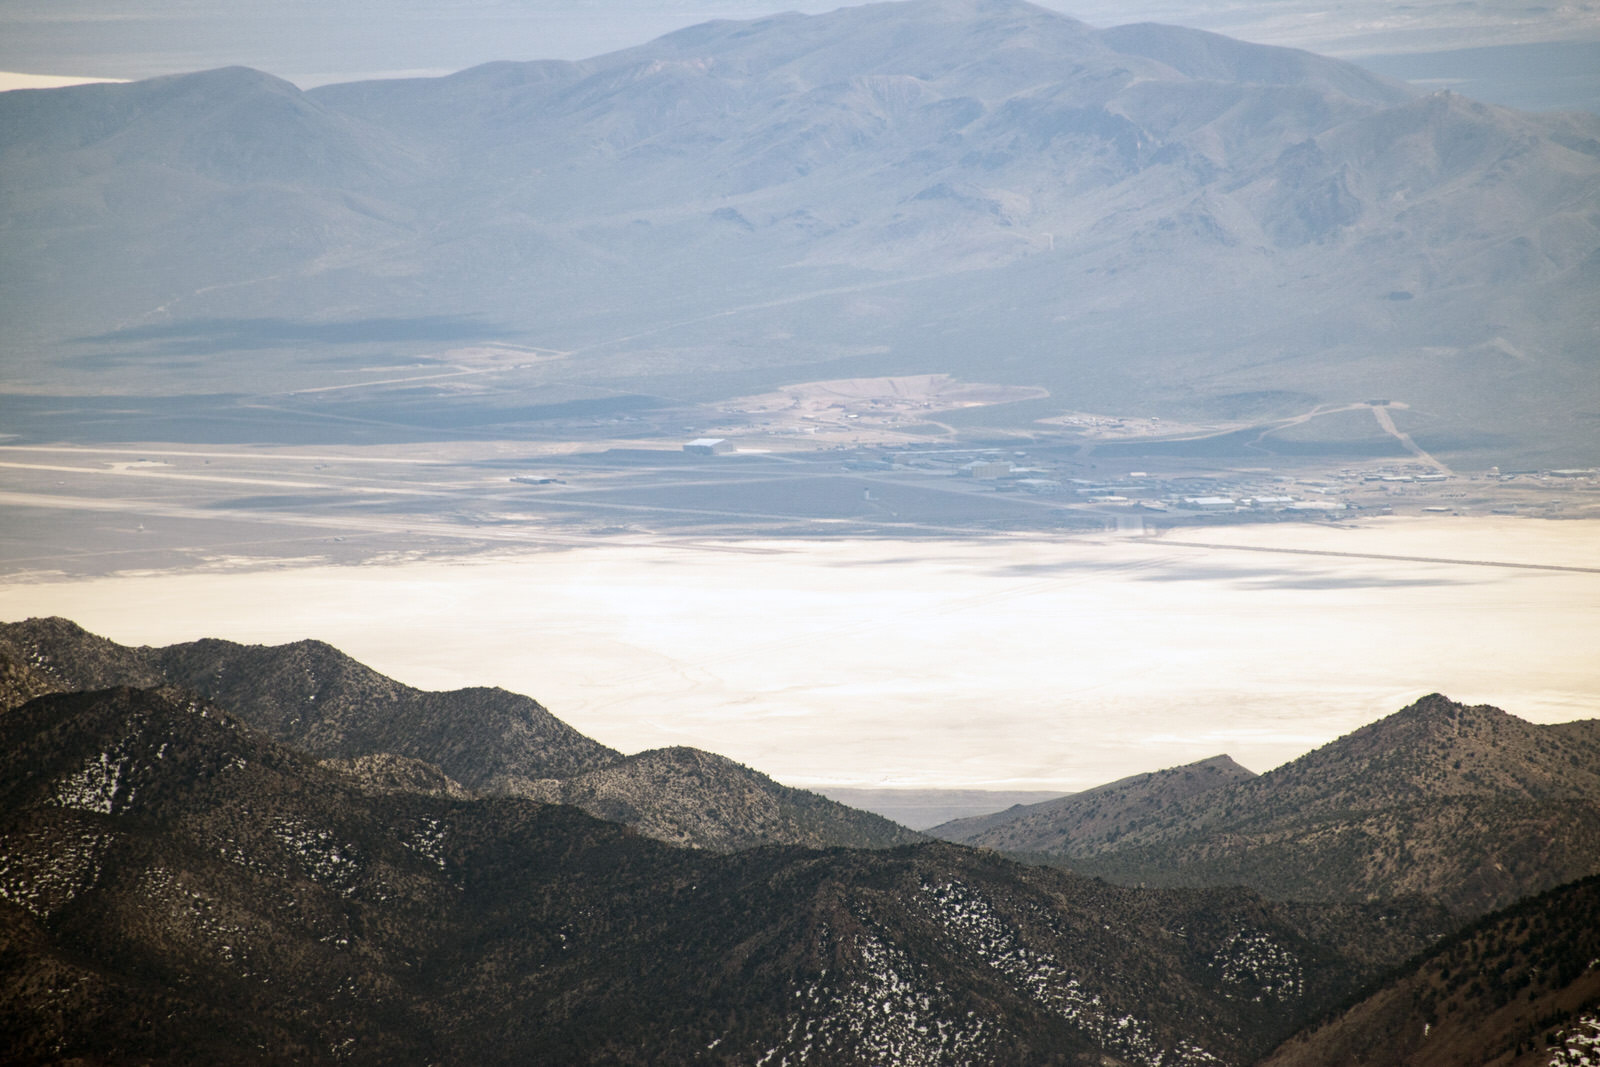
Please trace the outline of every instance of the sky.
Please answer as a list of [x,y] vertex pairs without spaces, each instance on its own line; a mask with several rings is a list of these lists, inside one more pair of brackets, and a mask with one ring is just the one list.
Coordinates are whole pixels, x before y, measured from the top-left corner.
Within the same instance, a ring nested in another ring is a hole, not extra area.
[[[212,0],[0,0],[0,70],[40,75],[130,79],[238,64],[268,71],[302,86],[374,77],[443,74],[491,60],[578,59],[638,44],[678,28],[717,18],[752,18],[782,10],[820,13],[842,5],[814,0],[278,0],[269,6]],[[1445,52],[1486,47],[1600,43],[1600,4],[1540,4],[1529,0],[1417,0],[1401,5],[1382,0],[1350,0],[1332,4],[1293,0],[1045,0],[1042,4],[1101,27],[1145,20],[1185,25],[1262,43],[1296,46],[1341,57]],[[1527,78],[1549,75],[1540,56],[1518,60]],[[1578,64],[1593,66],[1586,51]]]

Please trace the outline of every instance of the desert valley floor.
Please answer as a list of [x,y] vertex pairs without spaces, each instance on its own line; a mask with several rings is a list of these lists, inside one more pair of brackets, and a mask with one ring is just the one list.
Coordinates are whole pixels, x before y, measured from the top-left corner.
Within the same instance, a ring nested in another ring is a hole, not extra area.
[[1594,521],[1432,517],[1343,524],[1285,524],[1174,530],[1162,536],[752,542],[617,537],[562,550],[374,560],[347,566],[222,561],[182,572],[134,572],[79,579],[11,578],[0,584],[0,618],[62,614],[120,642],[160,644],[212,635],[265,644],[319,637],[397,679],[428,689],[490,683],[533,696],[585,733],[626,751],[681,743],[718,751],[796,785],[1071,790],[1224,752],[1258,772],[1279,764],[1432,691],[1504,707],[1537,723],[1595,717],[1600,686],[1600,531]]

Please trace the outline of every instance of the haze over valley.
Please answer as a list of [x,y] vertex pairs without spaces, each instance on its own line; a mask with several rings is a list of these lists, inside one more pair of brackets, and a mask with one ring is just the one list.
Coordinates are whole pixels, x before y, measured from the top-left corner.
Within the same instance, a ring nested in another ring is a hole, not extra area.
[[[139,642],[112,574],[283,565],[374,563],[489,555],[540,584],[617,560],[620,615],[579,591],[556,631],[594,617],[588,652],[519,659],[462,650],[450,682],[501,676],[623,744],[761,723],[735,754],[809,783],[1081,786],[1138,768],[1091,743],[1007,768],[1033,724],[1063,702],[1225,706],[1269,677],[1268,698],[1342,678],[1342,716],[1368,715],[1451,682],[1547,716],[1591,707],[1592,678],[1564,667],[1588,638],[1600,381],[1594,365],[1600,117],[1518,112],[1417,90],[1327,58],[1152,23],[1104,30],[1022,2],[922,1],[698,26],[594,60],[488,64],[447,77],[332,84],[309,91],[240,67],[131,83],[0,94],[8,235],[0,259],[6,345],[3,557],[13,614],[64,610]],[[769,550],[800,563],[733,614],[702,611],[654,559],[711,560],[736,590],[762,586],[763,538],[803,544],[837,542],[886,581],[885,618],[869,617],[827,578],[829,548]],[[1049,584],[972,594],[1052,613],[1044,628],[942,607],[922,636],[888,622],[990,551],[997,567],[1075,567],[1102,574],[1082,602]],[[943,764],[962,731],[889,768],[910,690],[938,692],[940,721],[960,722],[1002,690],[1027,710],[973,767]],[[308,588],[273,618],[219,618],[200,593],[167,638],[260,633],[362,640],[318,613],[331,599]],[[836,686],[872,690],[884,720],[827,757],[770,764]],[[889,634],[884,651],[823,681],[779,683],[818,609],[823,632]],[[1055,679],[1040,640],[1065,642],[1120,619],[1087,684]],[[1294,590],[1271,619],[1319,619],[1318,598],[1356,597],[1349,637],[1250,621],[1277,585]],[[1457,625],[1496,634],[1530,602],[1542,608],[1520,635],[1541,657],[1463,655]],[[1236,755],[1265,768],[1338,731],[1210,726],[1258,737]],[[421,684],[427,628],[354,647]],[[1385,629],[1439,636],[1429,648],[1353,671],[1329,641],[1399,650]],[[1288,552],[1210,563],[1217,529],[1242,522]],[[1305,523],[1374,524],[1396,533],[1349,537],[1304,556]],[[926,675],[957,647],[987,648],[968,684]],[[629,634],[650,602],[677,603],[655,641]],[[1170,650],[1169,688],[1149,692],[1148,649]],[[1189,618],[1147,589],[1204,590]],[[1478,608],[1450,602],[1448,589],[1496,589]],[[472,613],[490,631],[505,610],[475,595]],[[1556,532],[1500,524],[1521,517],[1568,519]],[[1176,762],[1212,754],[1191,738],[1166,749]],[[636,707],[683,701],[671,724]],[[1370,589],[1409,599],[1373,611]],[[592,665],[562,682],[548,663]]]
[[46,81],[0,95],[0,956],[0,1043],[26,1061],[1074,1064],[1590,1063],[1599,1038],[1600,648],[1600,19],[1585,5],[1093,2],[1074,12],[1012,0],[921,0],[773,13],[746,0],[623,3],[299,4],[245,17],[224,5],[138,0],[115,13],[69,0],[0,11],[0,67]]

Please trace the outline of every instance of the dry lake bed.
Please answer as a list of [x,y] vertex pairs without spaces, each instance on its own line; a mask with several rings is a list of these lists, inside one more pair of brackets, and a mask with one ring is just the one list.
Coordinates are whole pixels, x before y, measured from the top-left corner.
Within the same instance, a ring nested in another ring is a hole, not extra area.
[[210,636],[264,644],[319,637],[388,675],[424,689],[493,684],[534,696],[575,727],[625,751],[683,743],[718,751],[796,785],[1070,790],[1223,752],[1262,771],[1434,691],[1545,723],[1600,715],[1600,521],[1427,517],[1335,526],[1286,524],[1175,530],[1163,536],[992,537],[954,540],[642,541],[442,559],[397,558],[354,565],[249,564],[78,578],[10,578],[0,585],[0,619],[60,614],[123,643],[161,644]]

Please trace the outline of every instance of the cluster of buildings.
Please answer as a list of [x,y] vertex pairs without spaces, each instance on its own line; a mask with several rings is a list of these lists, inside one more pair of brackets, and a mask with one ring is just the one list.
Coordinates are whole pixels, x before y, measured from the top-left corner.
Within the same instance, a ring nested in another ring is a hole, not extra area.
[[849,464],[857,469],[910,470],[950,474],[992,484],[995,490],[1068,495],[1087,505],[1118,506],[1157,512],[1180,513],[1301,511],[1326,512],[1346,510],[1348,503],[1332,497],[1341,490],[1327,485],[1297,486],[1294,492],[1286,491],[1281,477],[1266,476],[1260,484],[1245,480],[1233,481],[1197,476],[1159,478],[1141,470],[1103,480],[1061,477],[1051,468],[1025,465],[1027,453],[996,450],[920,449],[889,454],[885,459]]

